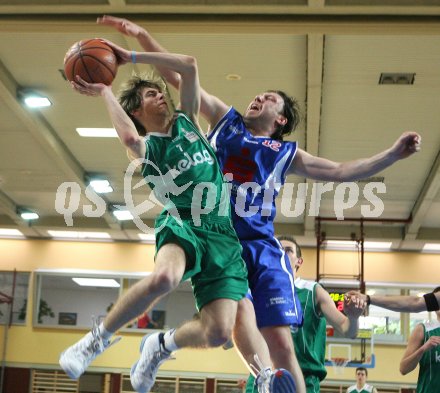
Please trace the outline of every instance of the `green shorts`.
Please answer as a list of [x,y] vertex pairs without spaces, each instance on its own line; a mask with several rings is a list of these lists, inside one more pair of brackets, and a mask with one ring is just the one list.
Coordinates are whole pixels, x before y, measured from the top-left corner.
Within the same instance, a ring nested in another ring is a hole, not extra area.
[[320,379],[316,376],[308,374],[304,374],[304,378],[306,386],[306,393],[319,393],[320,391]]
[[245,263],[241,256],[242,249],[229,217],[207,216],[203,217],[199,226],[195,225],[191,219],[183,219],[179,223],[173,216],[162,213],[156,220],[155,226],[156,230],[156,252],[167,243],[176,243],[184,249],[186,256],[186,268],[182,281],[190,278],[198,310],[211,301],[218,299],[223,299],[241,300],[246,294],[248,290],[247,271]]

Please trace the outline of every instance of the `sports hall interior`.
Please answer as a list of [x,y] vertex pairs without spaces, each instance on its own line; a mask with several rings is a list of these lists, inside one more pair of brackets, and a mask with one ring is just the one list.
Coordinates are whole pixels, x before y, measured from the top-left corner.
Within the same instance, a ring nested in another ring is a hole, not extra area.
[[[436,0],[298,0],[154,0],[146,2],[137,0],[3,0],[0,5],[0,296],[1,393],[57,392],[104,393],[130,393],[129,371],[138,354],[140,338],[152,328],[166,329],[193,317],[196,311],[190,285],[186,282],[149,312],[155,326],[138,328],[136,320],[119,332],[123,340],[96,360],[79,382],[69,380],[57,365],[60,352],[80,338],[91,327],[92,317],[102,318],[123,291],[154,269],[153,221],[162,208],[153,202],[141,215],[142,227],[132,220],[119,221],[113,214],[116,205],[124,205],[126,188],[136,206],[143,202],[149,190],[134,187],[141,177],[136,174],[124,185],[128,160],[116,137],[83,137],[78,129],[89,127],[112,128],[102,101],[73,93],[63,75],[63,56],[75,41],[99,36],[131,50],[142,50],[135,40],[94,22],[103,13],[127,18],[147,29],[167,50],[196,56],[202,87],[243,112],[254,96],[268,89],[282,89],[298,99],[303,117],[297,130],[288,137],[309,153],[341,162],[371,155],[390,147],[402,132],[413,129],[422,135],[422,151],[369,178],[348,184],[314,182],[292,175],[277,200],[276,235],[293,235],[303,247],[304,263],[299,273],[302,278],[320,281],[335,298],[347,289],[358,288],[364,281],[367,294],[422,295],[440,283],[440,112],[438,108],[440,85],[440,6]],[[435,313],[402,314],[372,307],[361,323],[366,337],[363,362],[369,364],[374,353],[375,363],[367,378],[381,392],[414,392],[418,371],[402,377],[398,369],[410,332],[418,322],[435,317]],[[157,393],[242,393],[238,381],[247,377],[247,371],[234,349],[221,348],[203,351],[183,350],[159,369]],[[341,392],[354,383],[354,368],[329,367],[321,392]],[[333,335],[329,328],[328,345],[334,344],[332,357],[346,359],[350,350],[352,359],[361,357],[361,339],[347,340]],[[117,283],[114,288],[82,287],[71,278],[111,278]],[[50,98],[51,107],[28,109],[22,101],[29,91]],[[120,67],[113,85],[115,90],[134,72],[144,72],[139,64]],[[107,179],[114,191],[104,194],[95,193],[88,184],[94,179]],[[38,219],[23,219],[21,213],[38,213]],[[78,193],[65,192],[64,183],[78,188]],[[93,214],[102,203],[106,206],[100,214]]]

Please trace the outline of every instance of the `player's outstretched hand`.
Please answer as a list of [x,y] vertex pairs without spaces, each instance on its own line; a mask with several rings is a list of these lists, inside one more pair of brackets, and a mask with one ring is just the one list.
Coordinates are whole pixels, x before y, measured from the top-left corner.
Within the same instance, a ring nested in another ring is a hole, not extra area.
[[350,291],[345,294],[344,299],[344,313],[349,317],[358,317],[362,315],[367,305],[367,300],[366,295],[360,293],[356,291]]
[[421,136],[417,132],[411,131],[407,131],[402,134],[396,141],[391,148],[392,154],[398,159],[404,159],[417,152],[421,150]]
[[122,18],[115,17],[107,15],[97,18],[97,23],[100,24],[112,27],[116,29],[123,34],[133,37],[137,38],[144,30],[144,29],[132,22],[126,19]]

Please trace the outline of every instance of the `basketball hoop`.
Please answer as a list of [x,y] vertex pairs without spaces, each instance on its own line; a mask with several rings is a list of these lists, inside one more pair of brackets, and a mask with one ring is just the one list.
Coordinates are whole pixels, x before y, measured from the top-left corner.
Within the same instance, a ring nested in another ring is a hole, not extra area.
[[335,375],[342,375],[344,372],[345,367],[346,367],[350,360],[346,358],[334,357],[336,358],[331,358],[330,361],[332,365]]

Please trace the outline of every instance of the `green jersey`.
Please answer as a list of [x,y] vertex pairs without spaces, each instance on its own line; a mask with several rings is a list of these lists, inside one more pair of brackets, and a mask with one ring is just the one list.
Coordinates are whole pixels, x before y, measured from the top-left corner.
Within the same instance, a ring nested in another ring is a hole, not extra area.
[[[434,393],[439,391],[440,383],[440,347],[437,346],[424,353],[419,363],[419,372],[417,384],[417,393]],[[440,336],[440,322],[437,320],[433,321],[430,321],[423,323],[424,335],[424,344],[432,336]]]
[[295,281],[296,292],[301,304],[303,310],[304,320],[303,326],[293,334],[294,345],[297,358],[305,378],[309,375],[317,377],[322,381],[326,377],[327,373],[325,366],[326,332],[326,319],[316,307],[316,289],[317,283],[312,281],[308,281],[297,278]]
[[154,132],[148,133],[145,138],[146,150],[145,161],[142,167],[142,174],[153,190],[156,197],[164,206],[165,210],[171,213],[177,213],[187,219],[209,213],[229,217],[229,199],[224,179],[214,152],[207,141],[200,133],[197,128],[187,115],[181,112],[175,112],[173,123],[166,134]]
[[372,385],[366,384],[359,390],[356,385],[351,386],[348,388],[347,389],[347,393],[372,393],[374,388]]

